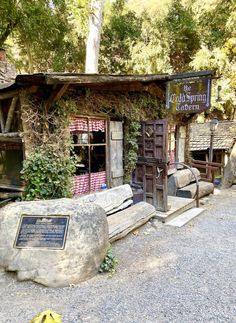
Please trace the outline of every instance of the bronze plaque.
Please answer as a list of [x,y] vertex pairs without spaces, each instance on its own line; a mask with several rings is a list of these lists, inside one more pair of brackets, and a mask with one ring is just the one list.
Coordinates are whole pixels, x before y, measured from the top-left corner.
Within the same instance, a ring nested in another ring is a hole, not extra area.
[[67,233],[69,220],[69,216],[59,215],[40,216],[28,215],[22,215],[18,229],[14,245],[15,248],[36,248],[59,249],[64,249]]
[[176,113],[199,113],[206,110],[210,108],[211,86],[211,78],[203,78],[201,79],[179,80],[175,80],[168,83],[167,90],[167,95],[166,102],[167,110]]

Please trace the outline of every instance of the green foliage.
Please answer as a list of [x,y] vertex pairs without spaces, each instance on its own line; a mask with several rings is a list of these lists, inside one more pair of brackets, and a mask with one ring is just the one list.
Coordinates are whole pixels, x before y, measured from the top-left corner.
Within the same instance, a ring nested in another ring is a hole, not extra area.
[[140,38],[132,48],[132,52],[133,70],[136,73],[161,73],[171,73],[172,69],[169,57],[170,49],[168,41],[163,25],[158,18],[155,19],[151,18],[147,12],[144,12],[142,16],[142,30]]
[[102,263],[99,268],[99,273],[103,273],[108,272],[112,274],[116,271],[116,268],[118,264],[118,262],[116,258],[113,254],[112,248],[111,245],[109,245],[106,256],[105,257]]
[[[216,88],[213,89],[213,110],[222,111],[227,118],[233,118],[235,101],[234,91],[236,84],[235,70],[236,38],[235,29],[236,19],[235,0],[180,0],[115,0],[106,1],[101,41],[99,64],[101,73],[169,73],[193,70],[214,69],[221,78],[215,84]],[[0,7],[1,16],[0,25],[0,47],[8,47],[8,59],[13,60],[20,72],[51,71],[62,71],[75,72],[84,70],[86,36],[88,32],[88,19],[90,12],[90,0],[37,0],[18,1],[12,0],[0,0]],[[218,84],[222,87],[222,102],[216,102]]]
[[196,24],[194,20],[194,16],[192,10],[183,6],[179,0],[174,0],[167,16],[164,21],[163,26],[167,31],[166,35],[168,42],[170,46],[170,53],[169,51],[170,62],[174,70],[178,72],[186,71],[191,60],[191,56],[199,49],[200,43],[199,37]]
[[[206,9],[202,8],[199,20],[199,25],[201,30],[202,46],[194,56],[190,65],[196,70],[203,70],[210,69],[215,70],[216,74],[221,77],[213,82],[212,100],[212,105],[211,112],[219,117],[230,119],[235,118],[235,112],[236,98],[235,94],[236,78],[236,39],[235,30],[236,16],[235,11],[236,7],[234,1],[222,1],[220,0],[211,8]],[[218,93],[218,87],[220,87],[220,93]],[[201,23],[204,19],[204,24]]]
[[[68,127],[71,113],[75,110],[75,101],[69,100],[59,100],[51,109],[46,110],[43,103],[36,105],[32,103],[25,106],[24,113],[25,120],[29,120],[27,127],[31,130],[28,135],[28,149],[30,153],[27,157],[23,164],[22,177],[25,182],[25,190],[23,196],[24,200],[45,199],[51,199],[71,196],[71,183],[72,177],[75,171],[75,158],[72,153],[70,155],[71,145],[70,137],[68,135]],[[31,116],[30,120],[26,116]]]
[[199,14],[198,21],[199,29],[201,33],[201,39],[211,50],[215,47],[223,46],[225,40],[229,35],[226,27],[230,15],[234,12],[233,7],[233,1],[218,0],[209,8],[200,3],[199,8]]
[[33,153],[24,161],[22,173],[22,177],[25,182],[25,190],[23,196],[23,200],[49,199],[53,199],[65,197],[71,197],[71,180],[73,175],[75,171],[75,161],[73,157],[64,155],[56,151],[51,148],[45,149],[40,148]]
[[132,179],[132,174],[136,166],[137,161],[138,145],[137,141],[140,134],[140,127],[141,129],[140,121],[150,119],[148,120],[162,119],[165,113],[165,107],[161,105],[159,101],[154,97],[150,95],[137,95],[137,94],[130,97],[133,99],[131,108],[129,111],[129,115],[125,115],[124,132],[124,183],[131,183]]
[[125,153],[124,160],[124,182],[126,183],[130,183],[132,178],[132,173],[136,166],[137,160],[138,145],[137,141],[138,137],[140,134],[140,130],[141,126],[139,121],[133,121],[135,120],[130,121],[127,120],[124,127],[124,134],[125,132],[124,141],[124,149]]
[[101,38],[100,55],[100,71],[103,73],[127,73],[132,70],[131,53],[132,48],[135,44],[139,38],[141,33],[141,19],[136,16],[134,12],[130,11],[126,12],[123,10],[124,6],[124,0],[118,0],[114,2],[111,8],[112,15],[108,17],[106,23],[103,27]]
[[96,92],[87,92],[87,96],[80,96],[78,99],[77,104],[82,108],[84,113],[88,112],[91,113],[105,113],[109,112],[113,117],[125,120],[124,129],[124,156],[125,180],[128,184],[131,180],[131,176],[137,160],[137,138],[139,134],[140,121],[160,119],[164,117],[166,110],[164,104],[157,97],[147,93],[135,93],[135,92],[124,95],[125,94],[115,93],[103,94]]
[[46,0],[40,0],[36,1],[32,0],[22,1],[6,0],[2,0],[0,7],[1,12],[0,31],[0,47],[4,46],[8,46],[14,53],[15,58],[14,62],[19,70],[29,72],[55,70],[53,71],[75,70],[75,66],[79,68],[84,57],[84,51],[81,51],[80,40],[76,38],[72,28],[68,21],[69,15],[65,0],[50,1]]

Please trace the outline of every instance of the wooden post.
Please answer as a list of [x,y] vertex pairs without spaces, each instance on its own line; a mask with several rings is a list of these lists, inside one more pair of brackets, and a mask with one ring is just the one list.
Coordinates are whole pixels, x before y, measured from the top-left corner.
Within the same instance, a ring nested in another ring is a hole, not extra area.
[[31,149],[32,149],[32,145],[31,143],[29,134],[31,133],[31,129],[30,128],[25,121],[24,116],[25,113],[24,112],[29,109],[30,105],[28,98],[27,92],[25,89],[21,89],[19,94],[20,108],[21,118],[22,122],[23,134],[23,138],[24,152],[24,156],[26,159],[29,154]]
[[15,109],[18,99],[18,97],[14,96],[16,97],[13,97],[8,113],[5,127],[4,132],[5,133],[9,132],[10,130],[13,117]]
[[0,100],[0,118],[1,132],[4,133],[5,125],[5,124],[2,108],[2,104]]

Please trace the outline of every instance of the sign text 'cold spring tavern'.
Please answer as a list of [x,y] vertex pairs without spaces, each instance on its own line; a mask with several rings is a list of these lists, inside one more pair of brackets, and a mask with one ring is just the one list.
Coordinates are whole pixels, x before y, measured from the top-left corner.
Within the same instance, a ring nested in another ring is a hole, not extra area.
[[180,113],[196,113],[204,111],[210,108],[211,79],[205,77],[204,79],[179,81],[175,80],[168,83],[167,99],[166,106],[167,104],[167,109],[173,112]]

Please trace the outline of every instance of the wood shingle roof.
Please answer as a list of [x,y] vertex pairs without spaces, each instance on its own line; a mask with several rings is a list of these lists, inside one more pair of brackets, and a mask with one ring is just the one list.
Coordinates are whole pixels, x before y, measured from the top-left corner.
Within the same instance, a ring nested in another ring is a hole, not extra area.
[[[214,135],[213,142],[213,148],[217,150],[218,149],[230,150],[233,146],[236,141],[236,121],[220,121]],[[210,145],[210,123],[208,122],[206,123],[201,123],[191,124],[190,139],[190,151],[200,151],[207,150]]]

